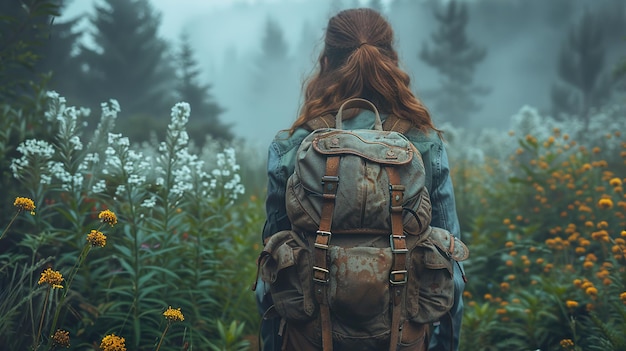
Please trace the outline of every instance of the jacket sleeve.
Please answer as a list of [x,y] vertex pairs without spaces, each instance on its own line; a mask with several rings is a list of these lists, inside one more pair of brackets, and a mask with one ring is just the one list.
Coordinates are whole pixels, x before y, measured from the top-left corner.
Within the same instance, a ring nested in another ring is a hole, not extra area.
[[460,228],[457,213],[453,186],[451,177],[447,152],[443,143],[437,143],[435,146],[435,156],[431,158],[433,175],[432,176],[431,194],[430,194],[432,206],[432,216],[431,225],[435,227],[439,227],[447,230],[455,236],[460,238]]
[[266,212],[266,221],[263,229],[262,238],[264,240],[270,236],[282,230],[290,229],[291,225],[286,213],[285,198],[286,185],[288,176],[290,174],[289,165],[285,165],[285,160],[283,160],[284,154],[280,152],[278,145],[272,143],[269,148],[268,152],[267,171],[268,180],[266,204],[265,206]]

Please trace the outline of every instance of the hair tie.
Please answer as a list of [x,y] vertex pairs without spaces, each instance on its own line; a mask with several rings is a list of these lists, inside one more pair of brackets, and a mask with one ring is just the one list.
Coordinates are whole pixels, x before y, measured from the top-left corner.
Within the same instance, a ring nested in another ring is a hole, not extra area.
[[369,43],[364,41],[365,42],[361,42],[357,48],[359,48],[363,46],[364,45],[369,45]]

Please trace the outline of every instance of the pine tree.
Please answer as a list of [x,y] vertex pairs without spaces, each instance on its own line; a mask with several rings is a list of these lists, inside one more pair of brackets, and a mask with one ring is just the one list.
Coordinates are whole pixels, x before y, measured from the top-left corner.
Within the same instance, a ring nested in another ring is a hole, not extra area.
[[420,53],[420,59],[438,71],[441,77],[439,87],[433,91],[434,110],[442,119],[460,127],[469,127],[469,116],[479,110],[480,106],[476,101],[476,97],[484,95],[488,92],[487,88],[474,84],[473,79],[475,68],[486,56],[486,50],[473,43],[467,38],[466,29],[469,18],[466,4],[457,1],[451,0],[442,11],[435,10],[434,14],[439,26],[436,32],[432,33],[431,38],[433,42],[432,48],[425,42]]
[[230,127],[223,124],[218,117],[224,111],[217,103],[212,100],[210,84],[204,84],[200,82],[200,77],[201,71],[194,56],[194,52],[189,40],[189,36],[184,32],[180,37],[179,51],[177,56],[178,74],[177,96],[180,101],[184,101],[189,103],[192,111],[189,123],[189,137],[201,145],[204,142],[207,134],[215,139],[230,140],[233,136],[229,129]]
[[175,101],[171,86],[175,79],[175,72],[169,61],[167,43],[156,35],[160,24],[160,15],[154,11],[148,0],[106,0],[96,7],[96,14],[90,20],[95,30],[93,37],[96,47],[83,47],[82,59],[85,63],[87,74],[89,78],[89,89],[85,89],[92,107],[97,107],[102,102],[113,98],[118,100],[122,109],[122,116],[127,118],[134,117],[142,125],[142,134],[145,134],[145,124],[158,119],[167,119],[171,107]]
[[571,29],[558,57],[558,74],[559,80],[553,85],[551,94],[553,113],[556,118],[563,119],[568,117],[581,119],[587,130],[589,124],[592,109],[600,107],[610,96],[612,84],[610,77],[604,70],[606,54],[606,44],[604,40],[604,29],[600,17],[586,10],[578,24]]
[[288,57],[288,45],[282,29],[276,20],[269,16],[265,23],[263,34],[261,41],[261,50],[253,68],[253,78],[254,80],[252,85],[253,93],[258,96],[267,94],[268,90],[266,88],[271,81],[283,76],[290,69],[291,63]]
[[41,80],[40,73],[36,68],[37,64],[41,61],[41,47],[50,35],[50,24],[52,19],[59,15],[59,0],[29,0],[17,1],[0,1],[0,102],[14,102],[16,98],[28,94],[30,90],[28,84]]
[[[77,106],[83,104],[78,98],[85,85],[83,73],[80,69],[80,63],[77,53],[81,33],[76,28],[80,18],[71,19],[64,22],[59,22],[55,17],[50,24],[49,35],[43,42],[39,51],[41,58],[35,67],[38,71],[51,74],[49,88],[58,92],[63,96],[74,102]],[[63,0],[59,0],[62,12],[66,2]]]

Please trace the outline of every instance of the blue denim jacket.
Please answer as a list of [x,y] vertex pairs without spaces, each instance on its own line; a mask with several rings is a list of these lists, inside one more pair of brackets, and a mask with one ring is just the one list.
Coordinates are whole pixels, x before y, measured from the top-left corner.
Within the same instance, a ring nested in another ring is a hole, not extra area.
[[[454,235],[460,238],[460,229],[455,204],[453,185],[450,177],[447,153],[444,144],[436,132],[424,133],[413,129],[404,135],[416,146],[422,155],[425,167],[426,179],[426,186],[430,195],[432,206],[432,216],[431,225],[446,229]],[[263,230],[263,239],[282,230],[292,229],[286,213],[285,202],[285,196],[287,180],[294,170],[296,152],[302,140],[310,133],[307,129],[299,128],[291,136],[287,130],[279,131],[269,147],[267,168],[268,176],[268,182],[266,204],[266,220]],[[442,320],[440,325],[435,331],[431,341],[431,350],[450,350],[450,330],[454,331],[455,351],[458,347],[458,340],[463,307],[461,297],[464,284],[460,277],[458,270],[455,274],[455,304],[452,311],[453,329],[449,325],[449,321]],[[363,111],[358,115],[343,122],[343,129],[373,129],[374,114],[369,111]],[[266,309],[262,306],[270,307],[271,303],[258,294],[260,313]],[[266,349],[267,345],[262,350],[280,350],[280,344]],[[263,287],[259,286],[257,292],[262,294]],[[385,116],[381,116],[384,122]]]

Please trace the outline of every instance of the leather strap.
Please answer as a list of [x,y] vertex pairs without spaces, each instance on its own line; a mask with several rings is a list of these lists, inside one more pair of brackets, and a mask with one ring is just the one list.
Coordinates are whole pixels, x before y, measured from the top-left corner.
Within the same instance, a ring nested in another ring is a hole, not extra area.
[[333,347],[332,342],[332,329],[328,299],[329,265],[329,254],[328,250],[330,241],[332,235],[331,230],[336,194],[339,181],[338,175],[340,156],[332,156],[327,158],[325,175],[322,177],[323,191],[323,198],[320,222],[314,246],[314,255],[313,278],[315,285],[315,293],[316,299],[320,306],[320,319],[322,331],[322,341],[323,351],[332,351]]
[[401,339],[400,331],[401,325],[400,321],[401,317],[401,304],[408,277],[406,262],[406,257],[408,252],[406,238],[403,232],[403,228],[402,215],[403,211],[402,206],[405,187],[401,184],[399,175],[396,169],[392,167],[386,167],[385,169],[388,174],[391,200],[391,228],[390,243],[393,260],[392,267],[390,274],[390,295],[392,310],[392,319],[389,351],[395,351]]
[[386,119],[383,124],[383,130],[394,131],[404,134],[410,130],[413,126],[412,122],[406,119],[403,119],[394,115],[389,115]]

